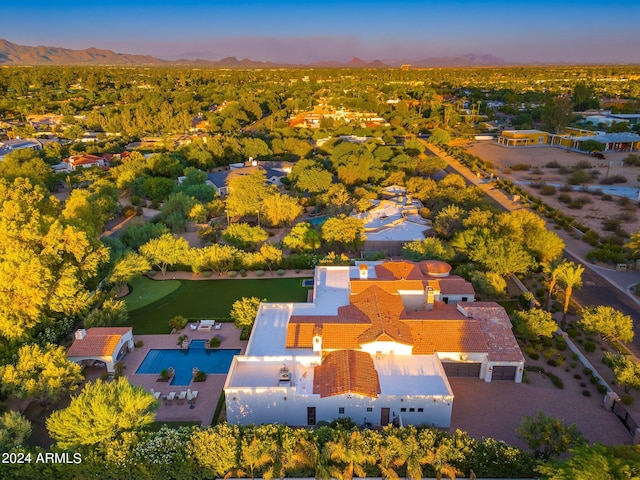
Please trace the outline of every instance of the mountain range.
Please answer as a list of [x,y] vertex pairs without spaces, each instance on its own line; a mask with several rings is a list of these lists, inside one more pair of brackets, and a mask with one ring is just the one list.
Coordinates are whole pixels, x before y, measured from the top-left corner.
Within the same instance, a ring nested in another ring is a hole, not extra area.
[[[386,68],[397,67],[403,64],[410,64],[414,67],[497,66],[508,64],[504,59],[488,54],[471,54],[455,57],[431,57],[418,60],[406,60],[392,59],[368,61],[355,57],[348,62],[340,62],[331,60],[306,64],[291,64],[257,61],[246,58],[241,59],[231,56],[216,60],[210,58],[182,58],[167,60],[148,55],[123,54],[104,49],[90,48],[78,50],[47,46],[30,46],[18,45],[0,38],[0,65],[15,66],[49,65],[158,66],[186,65],[225,68],[262,68],[285,67],[342,68]],[[202,57],[208,56],[205,52]]]

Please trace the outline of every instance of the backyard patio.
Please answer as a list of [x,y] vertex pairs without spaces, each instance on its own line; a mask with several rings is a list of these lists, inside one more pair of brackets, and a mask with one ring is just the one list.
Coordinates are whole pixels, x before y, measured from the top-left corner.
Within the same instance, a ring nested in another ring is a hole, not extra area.
[[[178,336],[185,335],[189,336],[189,341],[198,340],[209,341],[214,335],[222,341],[219,349],[240,349],[243,354],[247,341],[240,341],[240,331],[231,323],[221,324],[221,328],[210,331],[196,329],[192,330],[189,326],[175,334],[143,335],[135,335],[135,342],[142,341],[143,345],[126,355],[122,361],[125,367],[124,374],[133,385],[141,386],[148,391],[153,390],[160,393],[159,398],[160,405],[156,412],[156,421],[196,421],[206,425],[210,425],[226,379],[226,374],[208,374],[204,382],[192,382],[187,386],[175,386],[167,382],[158,381],[159,375],[155,373],[151,374],[139,374],[135,373],[151,349],[163,349],[172,350],[177,349]],[[186,398],[182,401],[176,400],[169,402],[163,398],[173,391],[177,395],[188,390],[198,392],[197,398],[190,402]]]

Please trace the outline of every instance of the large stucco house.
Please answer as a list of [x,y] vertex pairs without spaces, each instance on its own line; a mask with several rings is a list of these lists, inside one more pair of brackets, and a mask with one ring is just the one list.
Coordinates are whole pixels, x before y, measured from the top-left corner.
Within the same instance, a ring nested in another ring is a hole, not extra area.
[[260,306],[245,354],[234,358],[225,385],[227,420],[232,423],[245,424],[278,423],[296,426],[311,425],[348,416],[360,425],[423,424],[446,428],[450,425],[454,395],[447,376],[473,376],[489,382],[499,379],[521,382],[524,359],[511,330],[511,323],[504,309],[494,302],[475,302],[473,289],[467,281],[450,273],[451,267],[443,262],[361,262],[354,267],[316,267],[312,301],[305,303],[264,303]]

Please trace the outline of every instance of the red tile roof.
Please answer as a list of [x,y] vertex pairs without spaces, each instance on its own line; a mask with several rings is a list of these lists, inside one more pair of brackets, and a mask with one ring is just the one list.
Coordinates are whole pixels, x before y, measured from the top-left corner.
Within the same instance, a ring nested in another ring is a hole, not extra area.
[[426,275],[436,275],[438,276],[447,274],[451,271],[452,267],[447,263],[442,261],[434,260],[427,260],[419,263],[421,271]]
[[378,376],[372,358],[368,353],[354,350],[339,350],[327,354],[320,366],[315,367],[313,393],[325,397],[350,393],[376,398],[381,392]]
[[398,280],[402,279],[417,280],[422,280],[424,277],[417,264],[411,262],[401,261],[396,262],[392,261],[388,261],[375,266],[376,276],[379,279],[394,279]]
[[117,353],[115,350],[123,335],[131,331],[132,327],[95,327],[87,330],[84,338],[75,340],[67,352],[67,357],[90,357],[94,356],[98,357],[112,356]]
[[406,290],[423,291],[424,287],[423,282],[419,280],[379,280],[375,279],[369,280],[352,279],[350,283],[351,293],[352,295],[360,293],[374,285],[392,294],[398,294],[398,290]]
[[411,331],[414,342],[413,354],[420,355],[429,355],[435,352],[447,352],[478,353],[487,352],[487,345],[482,331],[477,321],[468,319],[466,320],[417,320],[405,321]]

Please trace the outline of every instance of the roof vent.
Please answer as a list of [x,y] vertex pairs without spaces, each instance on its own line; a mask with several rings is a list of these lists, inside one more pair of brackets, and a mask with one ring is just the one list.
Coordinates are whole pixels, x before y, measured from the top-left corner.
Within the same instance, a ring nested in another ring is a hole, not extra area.
[[291,381],[291,375],[287,367],[286,366],[282,368],[281,367],[279,374],[279,383],[280,385],[288,383]]
[[86,330],[84,329],[78,329],[75,333],[75,339],[79,340],[83,340],[85,338],[86,334]]

